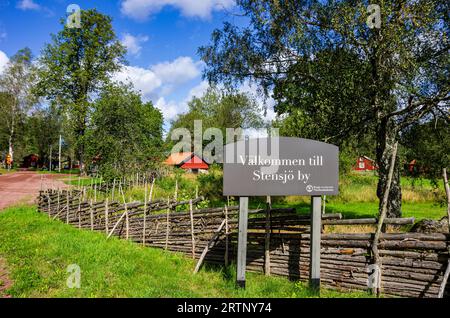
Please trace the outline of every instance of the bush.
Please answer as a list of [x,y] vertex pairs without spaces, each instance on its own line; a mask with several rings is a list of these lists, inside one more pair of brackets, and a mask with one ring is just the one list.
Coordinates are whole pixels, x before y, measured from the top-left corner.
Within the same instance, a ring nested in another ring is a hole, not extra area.
[[211,166],[208,174],[202,174],[198,175],[197,179],[199,186],[201,196],[202,195],[209,199],[210,201],[215,202],[223,201],[223,173],[219,167],[215,166]]

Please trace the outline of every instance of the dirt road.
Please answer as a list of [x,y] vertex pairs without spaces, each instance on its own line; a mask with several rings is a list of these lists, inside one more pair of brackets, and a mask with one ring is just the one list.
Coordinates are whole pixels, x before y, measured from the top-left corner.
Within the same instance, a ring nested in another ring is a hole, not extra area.
[[22,172],[17,172],[0,175],[0,210],[12,205],[23,203],[33,203],[41,187],[41,183],[44,188],[50,187],[57,188],[57,187],[64,188],[68,186],[61,181],[57,180],[62,175],[40,174],[33,172],[24,171]]

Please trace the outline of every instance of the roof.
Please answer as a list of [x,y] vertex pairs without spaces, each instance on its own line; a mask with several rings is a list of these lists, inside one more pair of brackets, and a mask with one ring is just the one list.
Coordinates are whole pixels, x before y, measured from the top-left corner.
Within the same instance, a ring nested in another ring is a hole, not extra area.
[[172,153],[164,162],[165,164],[170,165],[178,166],[184,169],[208,169],[209,167],[207,163],[203,161],[200,157],[191,152],[183,152],[181,153]]
[[165,164],[170,165],[179,165],[190,159],[193,155],[193,153],[191,152],[182,152],[178,153],[172,153],[164,162]]
[[364,155],[361,155],[360,158],[364,158],[370,161],[374,162],[376,161]]
[[207,163],[205,162],[200,158],[194,154],[194,155],[181,166],[182,169],[208,169],[209,167]]

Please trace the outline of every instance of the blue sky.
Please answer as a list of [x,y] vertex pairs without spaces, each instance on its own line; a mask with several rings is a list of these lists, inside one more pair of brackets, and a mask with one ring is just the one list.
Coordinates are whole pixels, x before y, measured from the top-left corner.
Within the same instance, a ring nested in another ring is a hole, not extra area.
[[86,0],[82,1],[46,0],[0,0],[0,71],[10,56],[27,45],[35,56],[39,55],[45,43],[49,43],[51,39],[50,34],[58,32],[61,28],[59,20],[66,16],[67,5],[74,3],[84,9],[93,8],[113,18],[113,26],[117,36],[128,48],[127,58],[129,65],[116,77],[121,80],[131,81],[142,94],[144,99],[150,100],[162,110],[167,122],[181,112],[186,111],[186,103],[193,95],[200,96],[207,87],[201,76],[204,66],[197,54],[198,47],[209,43],[210,35],[214,29],[220,27],[225,20],[240,24],[244,23],[241,18],[229,13],[237,11],[233,0]]

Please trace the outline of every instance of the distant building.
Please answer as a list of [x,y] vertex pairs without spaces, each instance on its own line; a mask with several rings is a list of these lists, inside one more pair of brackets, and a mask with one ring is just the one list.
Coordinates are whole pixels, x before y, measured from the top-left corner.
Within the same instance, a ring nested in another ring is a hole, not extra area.
[[354,168],[354,170],[359,171],[371,171],[378,170],[375,160],[372,159],[366,156],[361,156],[359,157],[358,157],[356,165]]
[[173,153],[163,162],[167,165],[174,166],[195,173],[202,172],[206,172],[209,167],[207,163],[195,154],[192,152],[183,152],[179,153]]
[[29,155],[24,157],[21,166],[23,168],[37,168],[38,166],[39,156],[35,154],[31,154]]

